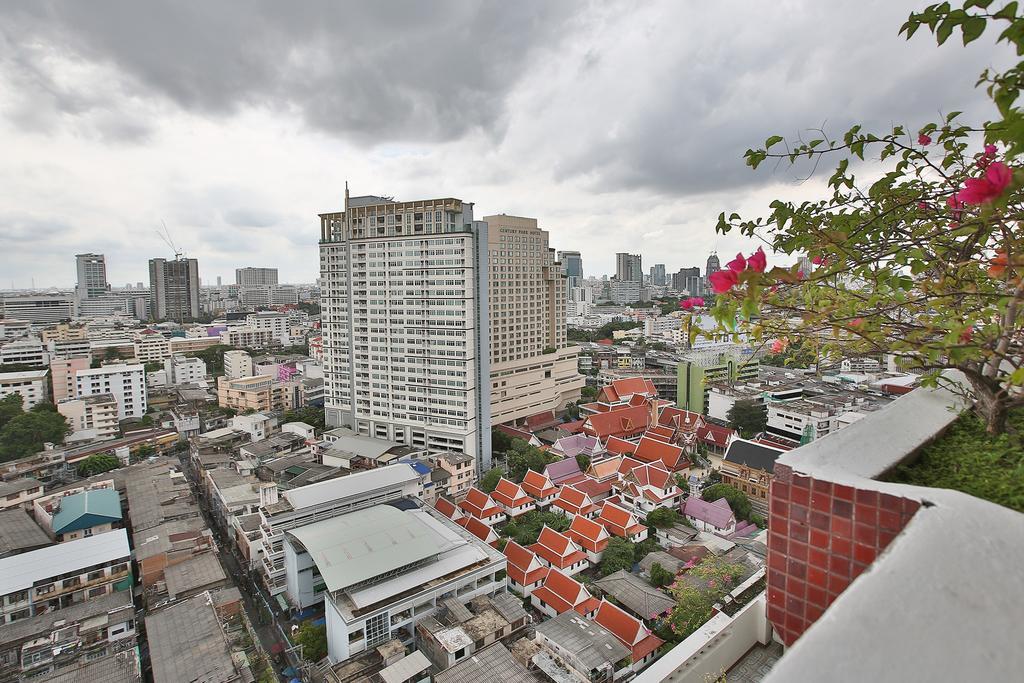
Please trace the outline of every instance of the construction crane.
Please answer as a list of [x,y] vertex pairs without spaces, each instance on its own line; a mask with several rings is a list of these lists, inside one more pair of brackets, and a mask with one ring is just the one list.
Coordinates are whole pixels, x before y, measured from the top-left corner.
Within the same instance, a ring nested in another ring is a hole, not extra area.
[[161,218],[162,230],[156,231],[158,235],[173,252],[175,260],[179,260],[183,256],[183,252],[175,245],[164,220]]

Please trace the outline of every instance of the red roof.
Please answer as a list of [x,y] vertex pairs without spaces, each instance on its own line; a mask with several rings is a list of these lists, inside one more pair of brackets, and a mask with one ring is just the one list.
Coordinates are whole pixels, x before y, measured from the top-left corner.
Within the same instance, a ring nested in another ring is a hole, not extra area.
[[580,433],[585,420],[580,419],[580,420],[571,421],[560,425],[560,429],[564,430],[572,434]]
[[570,485],[564,485],[560,487],[558,495],[552,503],[552,505],[575,515],[579,514],[586,515],[590,514],[597,508],[587,494],[577,489]]
[[557,493],[557,489],[551,481],[545,474],[532,470],[528,470],[521,485],[522,489],[529,495],[538,500]]
[[630,472],[634,468],[643,466],[644,463],[633,458],[627,457],[622,457],[619,463],[618,472],[620,476],[624,476]]
[[685,456],[682,447],[660,441],[652,438],[642,437],[637,445],[634,456],[639,460],[649,463],[658,461],[670,471],[682,470],[689,466],[689,461]]
[[489,526],[485,524],[478,519],[470,517],[465,520],[465,528],[476,537],[493,547],[497,546],[499,537],[495,531]]
[[732,438],[736,436],[735,430],[711,423],[706,423],[702,428],[698,429],[698,438],[706,443],[713,444],[724,448],[728,445]]
[[549,605],[559,614],[572,609],[581,614],[588,614],[598,607],[600,603],[587,590],[583,585],[553,567],[548,573],[543,585],[533,591],[532,595]]
[[616,455],[629,454],[633,454],[637,446],[635,443],[613,436],[608,438],[605,447],[606,451]]
[[596,436],[602,439],[606,439],[611,436],[626,437],[638,435],[645,431],[649,423],[650,417],[650,409],[646,404],[642,405],[616,408],[605,412],[587,416],[584,423],[583,432],[591,436]]
[[613,503],[605,501],[597,521],[603,525],[611,534],[626,538],[630,538],[643,531],[644,527],[631,512]]
[[593,620],[612,633],[623,645],[631,650],[631,655],[634,662],[641,661],[665,642],[648,631],[641,621],[630,615],[620,608],[603,599]]
[[526,417],[525,422],[530,431],[536,431],[544,429],[551,426],[557,425],[559,421],[553,410],[550,410]]
[[468,514],[479,519],[487,518],[494,515],[501,514],[501,509],[496,505],[491,497],[476,487],[472,487],[468,492],[465,499],[459,503],[459,508]]
[[528,431],[508,425],[498,425],[496,428],[500,431],[514,438],[519,438],[528,441],[532,438],[532,434]]
[[574,483],[573,487],[585,493],[590,496],[592,500],[596,498],[603,498],[610,494],[613,486],[613,480],[604,480],[602,481],[591,478],[587,478],[579,482]]
[[532,585],[546,576],[547,570],[539,561],[534,553],[530,550],[521,546],[511,539],[506,545],[503,551],[507,559],[507,575],[522,586]]
[[658,395],[657,389],[651,380],[643,377],[634,377],[616,380],[601,389],[600,398],[605,402],[612,403],[627,401],[635,395],[649,397]]
[[675,432],[670,428],[662,426],[650,427],[645,433],[645,436],[667,442],[671,442],[674,436]]
[[463,513],[454,503],[447,499],[439,496],[434,503],[434,508],[450,519],[457,520],[463,517]]
[[586,555],[575,545],[569,537],[545,525],[541,531],[537,542],[530,546],[530,550],[553,566],[559,569],[564,569],[586,559]]
[[594,521],[581,516],[574,516],[569,529],[564,533],[576,543],[588,550],[596,553],[603,552],[608,543],[610,537],[606,529],[601,525]]
[[533,499],[525,492],[521,486],[509,480],[502,477],[491,495],[492,499],[498,504],[508,508],[513,508],[532,503]]
[[632,478],[641,486],[651,486],[660,489],[664,489],[674,485],[671,474],[658,463],[634,468],[628,475]]

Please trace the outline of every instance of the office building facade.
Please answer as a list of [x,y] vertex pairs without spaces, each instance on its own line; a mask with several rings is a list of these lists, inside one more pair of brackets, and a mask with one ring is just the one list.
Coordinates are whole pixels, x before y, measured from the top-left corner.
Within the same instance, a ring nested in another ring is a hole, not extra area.
[[557,255],[563,271],[568,278],[567,287],[569,292],[573,288],[582,286],[584,274],[581,253],[578,251],[559,251]]
[[87,253],[76,255],[76,264],[77,278],[76,295],[79,301],[98,297],[107,293],[110,288],[107,279],[104,255]]
[[236,284],[242,286],[253,286],[278,285],[278,269],[274,268],[244,267],[236,269]]
[[638,282],[642,284],[643,280],[642,259],[640,254],[616,253],[616,279],[621,282],[629,281]]
[[436,452],[454,450],[475,456],[482,471],[490,468],[489,324],[486,267],[488,242],[487,223],[473,220],[473,204],[450,198],[402,202],[377,196],[350,197],[346,189],[344,211],[320,214],[321,295],[326,417],[328,425],[349,427],[360,434],[423,447]]

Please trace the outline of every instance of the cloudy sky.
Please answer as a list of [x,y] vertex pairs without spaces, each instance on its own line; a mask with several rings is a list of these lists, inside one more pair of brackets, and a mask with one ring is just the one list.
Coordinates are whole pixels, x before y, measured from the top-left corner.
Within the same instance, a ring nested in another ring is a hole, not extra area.
[[71,286],[76,252],[104,252],[114,286],[146,279],[146,259],[171,253],[155,232],[164,220],[180,249],[199,259],[201,278],[231,280],[237,266],[277,266],[284,282],[312,282],[317,274],[318,212],[340,209],[346,179],[354,194],[388,194],[404,200],[449,195],[475,202],[478,215],[503,212],[537,217],[557,248],[581,250],[587,275],[613,272],[615,251],[641,252],[645,267],[664,262],[670,271],[702,263],[713,248],[726,255],[753,245],[714,234],[715,219],[722,210],[754,215],[776,197],[812,197],[821,191],[818,178],[801,183],[794,172],[746,169],[741,153],[777,132],[791,138],[823,124],[836,134],[855,121],[880,130],[898,122],[915,128],[955,108],[984,118],[991,114],[974,82],[981,69],[1006,60],[988,36],[965,49],[952,41],[940,50],[924,32],[908,44],[896,32],[910,9],[925,4],[896,1],[550,2],[545,0],[317,2],[44,1],[0,2],[0,287]]

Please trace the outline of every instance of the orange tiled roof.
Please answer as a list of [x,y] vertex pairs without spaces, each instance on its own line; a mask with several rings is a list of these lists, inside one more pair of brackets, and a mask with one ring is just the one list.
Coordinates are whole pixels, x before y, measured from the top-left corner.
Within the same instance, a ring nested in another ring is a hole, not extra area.
[[634,662],[641,661],[665,642],[646,629],[642,622],[606,600],[602,600],[593,621],[612,633],[625,646],[631,650],[631,655]]
[[507,507],[518,507],[533,502],[533,499],[525,492],[521,486],[503,477],[499,481],[491,496],[494,501]]
[[684,454],[682,447],[660,441],[652,438],[641,437],[634,454],[636,458],[648,463],[659,461],[670,471],[675,471],[686,467],[690,464]]
[[595,479],[600,480],[615,476],[617,473],[618,459],[614,458],[610,458],[605,460],[594,463],[592,463],[588,469],[588,475]]
[[617,408],[606,412],[590,415],[585,418],[583,432],[604,439],[613,436],[625,437],[639,434],[646,430],[650,419],[650,411],[646,403],[642,405]]
[[551,504],[570,513],[588,515],[597,508],[587,494],[577,489],[570,485],[563,485],[559,490],[558,495]]
[[470,517],[465,520],[465,528],[476,537],[493,547],[497,545],[499,538],[497,534],[492,528],[474,517]]
[[540,499],[556,493],[557,489],[548,477],[543,473],[532,470],[528,470],[521,485],[522,489],[529,495],[535,498]]
[[438,497],[434,503],[434,508],[450,519],[454,520],[458,520],[463,517],[462,511],[451,501],[442,497]]
[[608,438],[605,447],[606,451],[615,455],[632,454],[635,452],[637,445],[634,443],[614,436]]
[[601,525],[594,521],[582,516],[575,516],[569,528],[565,533],[572,540],[592,552],[602,552],[607,545],[609,538],[607,530]]
[[597,521],[603,525],[611,534],[627,538],[635,535],[643,530],[643,526],[632,513],[616,504],[605,501]]
[[572,541],[569,537],[544,525],[535,544],[531,545],[529,549],[555,567],[563,569],[586,559],[585,555]]
[[559,614],[572,609],[582,614],[590,612],[594,606],[599,605],[598,601],[591,595],[583,585],[553,567],[548,573],[543,585],[533,591],[532,595],[548,604]]
[[501,509],[496,505],[489,495],[485,493],[476,487],[472,487],[468,492],[465,499],[459,503],[459,507],[466,513],[472,516],[480,519],[501,513]]
[[510,540],[503,551],[507,559],[507,575],[521,585],[531,585],[544,578],[548,570],[539,561],[534,553],[515,542]]

